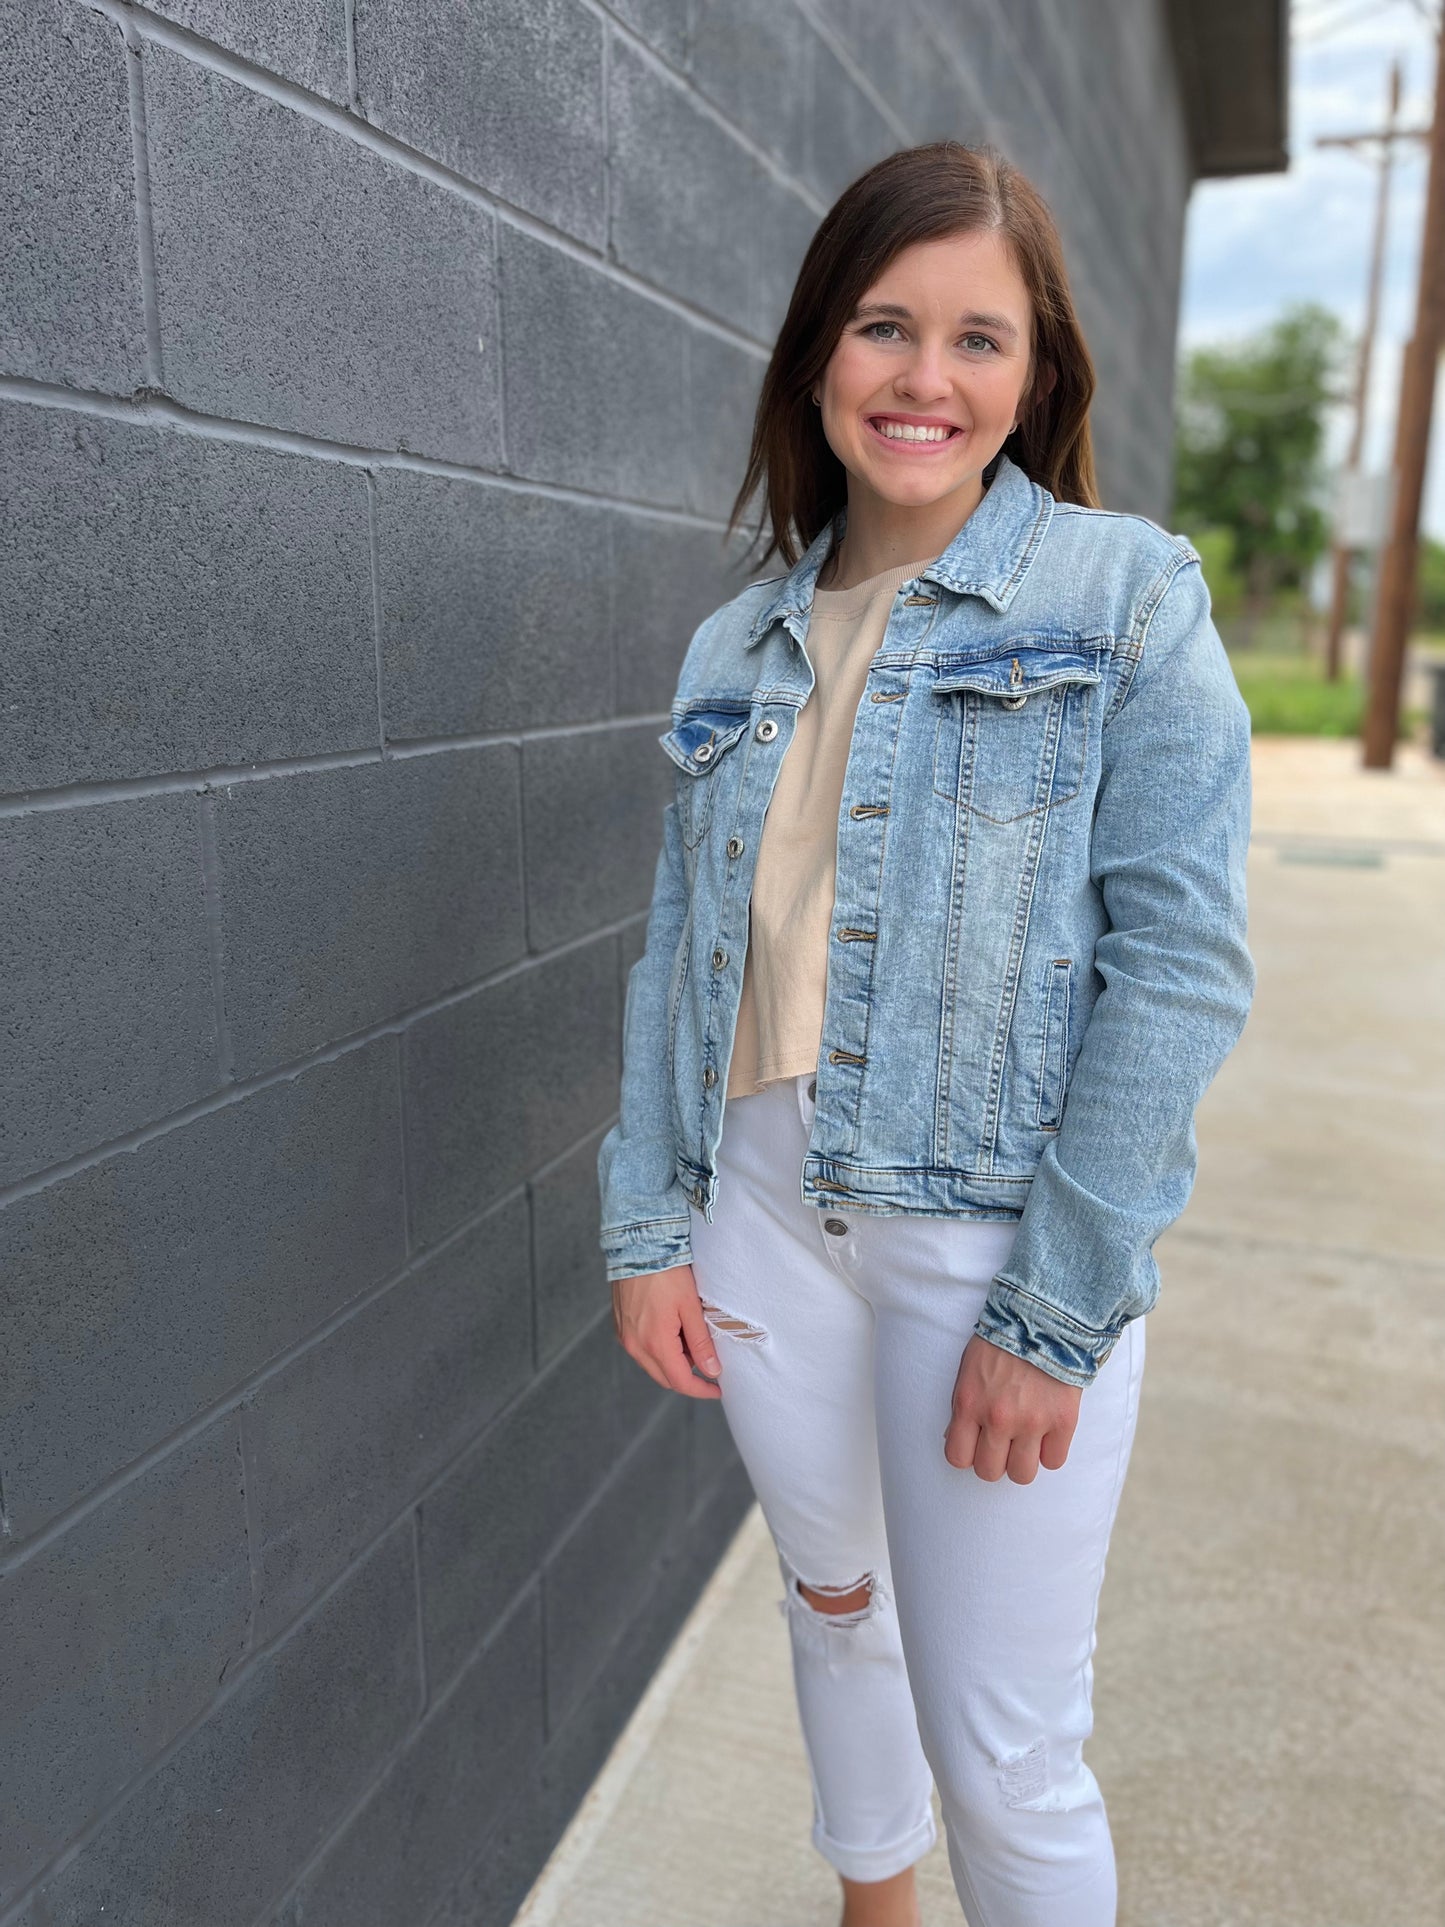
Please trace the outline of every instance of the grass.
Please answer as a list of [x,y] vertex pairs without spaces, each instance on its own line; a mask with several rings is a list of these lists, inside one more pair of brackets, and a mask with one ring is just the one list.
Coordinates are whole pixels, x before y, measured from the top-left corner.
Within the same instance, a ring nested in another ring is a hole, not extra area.
[[1343,737],[1358,735],[1367,695],[1359,678],[1344,676],[1332,684],[1324,679],[1322,664],[1315,657],[1254,649],[1233,652],[1230,663],[1249,709],[1254,733]]

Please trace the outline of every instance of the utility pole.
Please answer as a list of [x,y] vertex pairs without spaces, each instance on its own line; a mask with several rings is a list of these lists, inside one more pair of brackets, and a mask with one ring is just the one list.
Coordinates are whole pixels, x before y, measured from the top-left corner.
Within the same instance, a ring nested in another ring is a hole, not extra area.
[[[1402,86],[1401,64],[1398,58],[1392,63],[1386,125],[1383,131],[1319,137],[1315,145],[1350,148],[1379,143],[1377,196],[1365,318],[1356,373],[1351,441],[1344,465],[1345,477],[1360,479],[1374,343],[1377,326],[1395,142],[1428,138],[1429,129],[1400,129],[1396,126]],[[1342,638],[1346,615],[1352,548],[1347,535],[1337,528],[1333,544],[1332,591],[1326,643],[1326,677],[1333,683],[1341,674]]]
[[1415,608],[1418,578],[1418,529],[1433,411],[1437,363],[1445,335],[1445,34],[1437,29],[1435,83],[1425,212],[1418,277],[1415,331],[1405,350],[1395,444],[1390,532],[1382,558],[1371,646],[1369,699],[1363,729],[1363,767],[1378,769],[1391,768],[1397,734],[1404,655]]

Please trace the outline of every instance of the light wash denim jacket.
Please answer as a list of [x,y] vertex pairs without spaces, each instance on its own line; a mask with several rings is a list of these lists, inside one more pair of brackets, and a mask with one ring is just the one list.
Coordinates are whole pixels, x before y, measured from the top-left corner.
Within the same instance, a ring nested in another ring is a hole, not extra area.
[[[1062,504],[1001,453],[983,499],[941,556],[898,590],[857,711],[838,817],[835,898],[812,1131],[798,1177],[802,1202],[860,1212],[1021,1221],[974,1329],[991,1342],[1075,1386],[1091,1381],[1127,1322],[1153,1306],[1160,1286],[1152,1245],[1185,1205],[1195,1172],[1194,1109],[1245,1022],[1256,975],[1246,944],[1245,866],[1250,816],[1249,719],[1212,618],[1197,551],[1146,517]],[[753,870],[770,793],[815,676],[805,648],[816,575],[847,522],[842,509],[787,575],[750,585],[698,626],[686,653],[662,746],[676,767],[643,949],[627,980],[620,1115],[600,1146],[601,1244],[610,1281],[690,1262],[690,1204],[712,1222],[726,1085],[745,957]]]

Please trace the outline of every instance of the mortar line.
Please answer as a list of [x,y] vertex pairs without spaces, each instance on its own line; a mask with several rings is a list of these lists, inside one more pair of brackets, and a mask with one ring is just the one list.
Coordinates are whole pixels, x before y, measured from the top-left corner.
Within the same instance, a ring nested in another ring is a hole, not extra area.
[[375,472],[369,468],[364,471],[366,479],[368,550],[377,717],[378,747],[384,761],[388,753],[384,703],[384,661],[378,518],[378,484]]
[[346,57],[348,105],[355,114],[361,115],[359,95],[359,78],[355,31],[355,0],[343,0],[343,19]]
[[[293,81],[269,71],[130,0],[85,0],[86,6],[122,25],[129,21],[138,36],[283,107],[315,121],[352,142],[525,231],[664,306],[690,315],[688,305],[666,290],[611,262],[581,241],[402,140]],[[816,196],[657,55],[642,37],[588,0],[579,1],[599,21],[611,21],[647,65],[683,94],[774,179],[820,218],[825,210]],[[714,322],[720,334],[736,332]]]
[[[254,1074],[121,1136],[36,1172],[0,1190],[0,1210],[119,1156],[137,1151],[150,1143],[281,1084],[295,1082],[316,1068],[335,1062],[498,987],[523,974],[610,939],[636,921],[635,911],[540,952],[524,953],[492,973],[344,1038],[319,1047],[305,1056]],[[590,1132],[590,1127],[574,1141],[579,1144]]]
[[112,18],[112,24],[118,27],[126,69],[135,190],[138,261],[148,381],[157,390],[164,388],[159,308],[156,283],[154,235],[150,183],[147,120],[141,41],[128,20]]
[[378,749],[326,752],[311,756],[228,765],[142,777],[76,783],[0,796],[0,819],[51,810],[122,803],[166,794],[224,788],[350,768],[374,766],[382,761],[508,746],[519,748],[526,742],[587,735],[666,722],[670,712],[657,711],[639,715],[613,716],[571,724],[542,725],[532,730],[485,732],[449,737],[422,738],[389,744],[384,758]]
[[235,1409],[242,1474],[243,1506],[250,1598],[248,1620],[242,1651],[243,1659],[253,1651],[261,1601],[260,1538],[255,1510],[253,1486],[254,1460],[249,1441],[245,1403],[239,1400]]
[[417,1716],[417,1725],[424,1724],[430,1709],[430,1687],[426,1649],[424,1603],[422,1580],[421,1549],[421,1511],[419,1503],[413,1503],[411,1514],[412,1530],[412,1553],[420,1698]]
[[215,832],[213,795],[204,789],[198,796],[200,862],[210,965],[213,1013],[216,1035],[217,1073],[223,1084],[234,1084],[234,1054],[227,1016],[224,991],[224,937],[220,882],[220,866]]
[[688,527],[723,531],[723,522],[705,512],[618,494],[481,468],[441,458],[347,442],[193,410],[164,395],[122,396],[73,388],[25,377],[0,374],[0,399],[74,412],[148,428],[162,428],[207,441],[220,441],[352,467],[392,469],[545,498],[572,505],[642,515]]
[[402,1202],[404,1250],[409,1258],[415,1254],[415,1246],[412,1218],[407,1121],[404,1038],[399,1031],[396,1040],[396,1068],[397,1074],[399,1149]]

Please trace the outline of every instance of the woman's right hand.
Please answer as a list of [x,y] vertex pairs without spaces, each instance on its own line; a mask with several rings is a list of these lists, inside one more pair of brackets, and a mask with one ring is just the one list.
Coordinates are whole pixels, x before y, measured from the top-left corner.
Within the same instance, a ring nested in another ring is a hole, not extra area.
[[[702,1310],[690,1263],[617,1281],[613,1285],[614,1326],[623,1349],[658,1383],[683,1395],[701,1399],[718,1399],[723,1395],[716,1381],[721,1369]],[[706,1378],[695,1375],[693,1364]]]

